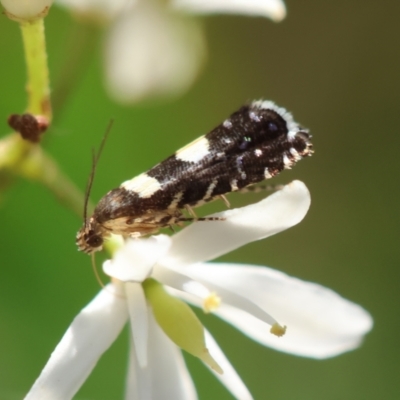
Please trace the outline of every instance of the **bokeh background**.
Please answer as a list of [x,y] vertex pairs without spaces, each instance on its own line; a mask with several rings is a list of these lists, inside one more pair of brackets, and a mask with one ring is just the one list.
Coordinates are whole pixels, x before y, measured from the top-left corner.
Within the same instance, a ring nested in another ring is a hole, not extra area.
[[[251,263],[274,267],[301,278],[328,286],[371,312],[376,324],[360,349],[335,358],[319,361],[290,356],[261,346],[212,316],[200,316],[213,333],[256,399],[400,399],[399,359],[400,247],[399,243],[400,57],[400,1],[336,1],[328,2],[287,0],[288,16],[280,25],[261,18],[222,16],[202,18],[209,45],[209,60],[199,80],[185,96],[169,103],[125,108],[110,100],[103,88],[101,64],[101,32],[93,41],[80,81],[55,119],[43,145],[78,186],[84,189],[91,163],[91,147],[98,145],[110,117],[115,123],[100,163],[92,195],[94,202],[111,188],[147,169],[183,145],[212,128],[248,99],[269,98],[293,112],[296,120],[311,130],[316,152],[313,158],[302,161],[293,171],[284,172],[275,182],[280,184],[299,178],[309,186],[313,205],[304,221],[292,229],[267,240],[251,244],[223,257],[224,261]],[[100,290],[91,270],[89,258],[77,251],[73,240],[82,220],[58,202],[48,190],[32,182],[16,179],[7,192],[1,193],[0,216],[0,399],[19,399],[29,389],[74,316]],[[0,115],[2,135],[9,133],[5,117],[25,109],[25,68],[18,26],[3,16],[0,20]],[[100,361],[76,398],[110,400],[122,398],[127,356],[127,334],[126,330]],[[54,6],[46,21],[51,78],[56,78],[65,61],[65,48],[75,24],[68,13]],[[198,361],[189,356],[185,358],[194,376],[200,399],[233,399],[230,395]],[[260,194],[229,196],[234,206],[256,201]]]

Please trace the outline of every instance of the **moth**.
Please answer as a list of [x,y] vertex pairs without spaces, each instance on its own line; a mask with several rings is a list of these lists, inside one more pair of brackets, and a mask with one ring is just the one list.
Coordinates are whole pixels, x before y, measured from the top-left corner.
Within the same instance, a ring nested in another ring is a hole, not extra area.
[[[89,254],[101,250],[105,239],[112,234],[117,234],[127,237],[138,237],[155,233],[165,227],[172,227],[188,221],[205,221],[211,218],[197,218],[192,209],[220,197],[226,202],[225,194],[234,192],[273,177],[285,169],[291,169],[302,157],[311,156],[313,152],[308,131],[297,124],[290,113],[270,101],[259,100],[243,106],[210,132],[177,151],[172,155],[148,171],[122,183],[119,187],[108,192],[99,202],[90,218],[85,218],[84,224],[76,236],[76,242],[79,250]],[[188,211],[191,217],[185,217],[184,210]]]

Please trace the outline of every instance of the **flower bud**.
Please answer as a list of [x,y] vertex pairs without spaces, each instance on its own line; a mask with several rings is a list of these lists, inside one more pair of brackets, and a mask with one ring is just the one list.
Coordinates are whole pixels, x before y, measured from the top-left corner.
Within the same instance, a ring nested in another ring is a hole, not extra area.
[[47,14],[50,7],[54,0],[0,0],[5,10],[6,15],[11,19],[20,22],[29,22],[33,21],[37,19],[44,18]]

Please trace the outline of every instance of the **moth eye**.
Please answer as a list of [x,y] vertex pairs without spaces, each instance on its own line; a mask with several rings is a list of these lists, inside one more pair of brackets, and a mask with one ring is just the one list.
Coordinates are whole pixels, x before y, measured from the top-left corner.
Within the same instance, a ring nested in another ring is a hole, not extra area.
[[103,243],[103,239],[98,235],[92,235],[88,237],[86,241],[88,245],[95,248],[101,246]]

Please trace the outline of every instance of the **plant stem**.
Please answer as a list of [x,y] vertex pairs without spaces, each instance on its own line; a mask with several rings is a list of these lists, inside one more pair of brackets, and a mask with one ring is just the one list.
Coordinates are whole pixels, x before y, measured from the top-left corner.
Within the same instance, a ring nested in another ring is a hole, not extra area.
[[28,82],[26,87],[28,98],[27,112],[33,115],[41,115],[46,117],[50,123],[52,114],[51,110],[49,76],[47,61],[47,57],[44,26],[44,19],[41,18],[31,22],[21,22],[20,24],[24,46],[25,57],[27,68],[27,76]]
[[[0,142],[0,170],[10,171],[12,174],[24,177],[32,181],[37,181],[45,186],[64,204],[78,215],[82,217],[83,209],[84,197],[82,193],[75,185],[59,168],[56,162],[38,145],[32,145],[20,138],[19,134],[13,134],[3,138]],[[93,210],[93,206],[89,204],[89,211]]]

